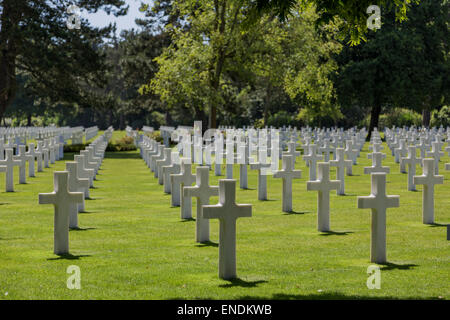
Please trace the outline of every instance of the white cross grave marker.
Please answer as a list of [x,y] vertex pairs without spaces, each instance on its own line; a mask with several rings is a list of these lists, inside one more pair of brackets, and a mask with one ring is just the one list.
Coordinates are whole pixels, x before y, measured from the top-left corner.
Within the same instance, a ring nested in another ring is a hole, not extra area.
[[66,169],[69,173],[68,184],[68,190],[71,192],[83,192],[84,196],[82,202],[78,204],[72,203],[69,209],[69,216],[70,218],[69,227],[74,229],[78,227],[78,212],[81,212],[85,210],[85,196],[86,190],[89,190],[89,186],[90,184],[89,179],[85,178],[78,178],[77,170],[78,162],[66,162]]
[[335,155],[336,160],[330,160],[330,166],[334,166],[338,168],[336,173],[337,179],[338,180],[340,181],[340,185],[337,191],[338,196],[339,195],[345,195],[345,169],[349,170],[352,166],[352,160],[345,160],[344,148],[337,148],[336,151],[336,157]]
[[80,192],[68,192],[68,179],[69,173],[66,171],[61,171],[59,172],[54,172],[54,191],[51,193],[39,193],[39,204],[54,204],[54,253],[58,255],[69,254],[69,214],[70,206],[74,203],[82,203],[84,195]]
[[423,174],[420,176],[414,176],[413,179],[414,184],[419,184],[423,185],[422,215],[424,224],[434,224],[434,188],[435,184],[443,184],[445,178],[441,175],[435,175],[435,160],[430,158],[424,158],[423,161]]
[[416,173],[416,164],[420,164],[422,162],[421,159],[416,157],[416,147],[414,146],[409,146],[408,149],[408,157],[402,157],[401,159],[401,163],[408,166],[408,190],[410,191],[414,191],[416,190],[415,185],[413,181],[413,178]]
[[5,186],[6,192],[14,192],[14,167],[16,166],[20,166],[22,162],[19,160],[14,160],[13,150],[14,149],[9,148],[5,149],[6,153],[6,155],[5,160],[0,160],[0,171],[5,171],[6,173],[6,184]]
[[329,194],[331,190],[338,190],[340,185],[340,180],[330,180],[330,164],[327,162],[323,162],[318,164],[319,175],[319,179],[315,181],[307,181],[307,190],[309,191],[314,190],[318,191],[318,230],[322,232],[330,231],[330,196]]
[[209,220],[203,218],[202,210],[204,205],[208,205],[210,197],[218,195],[219,191],[218,186],[209,186],[209,167],[205,166],[200,166],[202,167],[197,167],[196,178],[196,186],[188,186],[183,189],[185,197],[196,197],[197,199],[196,231],[196,241],[201,243],[202,242],[206,242],[210,240],[209,233]]
[[219,181],[219,203],[216,205],[207,205],[203,206],[203,217],[206,219],[219,219],[220,226],[219,239],[219,277],[225,279],[233,279],[237,277],[236,268],[236,220],[241,217],[251,217],[252,213],[252,207],[248,204],[236,204],[236,180],[232,179],[223,179]]
[[273,175],[274,178],[282,178],[282,185],[283,183],[282,192],[282,208],[283,212],[292,212],[293,208],[292,207],[292,180],[301,178],[301,170],[294,170],[293,162],[295,163],[292,159],[292,155],[283,155],[283,159],[282,170],[275,172]]
[[357,197],[358,201],[358,208],[363,209],[372,209],[371,238],[371,262],[382,264],[387,262],[386,255],[386,208],[399,207],[399,196],[386,195],[386,173],[371,173],[371,195],[367,196],[361,196]]

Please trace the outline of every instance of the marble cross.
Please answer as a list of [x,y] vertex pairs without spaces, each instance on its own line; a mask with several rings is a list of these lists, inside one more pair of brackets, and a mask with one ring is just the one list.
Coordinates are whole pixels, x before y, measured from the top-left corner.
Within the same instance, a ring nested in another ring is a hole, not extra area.
[[[37,144],[37,146],[34,152],[35,156],[36,154],[37,170],[39,172],[43,172],[44,170],[44,165],[43,167],[44,159],[44,153],[42,150],[42,141],[38,141]],[[31,147],[31,144],[30,145]]]
[[69,254],[69,214],[70,206],[73,204],[82,203],[84,195],[80,192],[70,192],[68,189],[68,185],[69,173],[66,171],[62,171],[58,172],[54,172],[54,191],[51,193],[39,193],[39,204],[54,204],[54,253],[58,255]]
[[382,158],[384,154],[380,152],[374,152],[371,154],[372,162],[372,166],[370,167],[364,167],[364,174],[369,174],[379,172],[389,173],[390,172],[390,168],[386,166],[382,166]]
[[89,152],[86,150],[82,150],[81,152],[80,150],[80,155],[84,156],[83,161],[84,159],[84,166],[85,168],[94,170],[94,175],[93,179],[96,180],[97,168],[97,164],[89,161]]
[[330,160],[330,166],[333,166],[337,168],[336,177],[340,182],[340,186],[337,190],[337,194],[340,195],[345,195],[345,171],[347,168],[347,172],[351,169],[352,165],[352,160],[345,160],[344,148],[337,148],[336,151],[336,160]]
[[283,155],[289,155],[292,157],[293,167],[295,167],[296,157],[300,156],[300,151],[296,151],[296,147],[297,143],[295,142],[288,142],[287,144],[288,148],[288,151],[284,152],[283,151]]
[[170,175],[173,174],[179,174],[181,169],[180,162],[179,153],[177,152],[172,152],[171,157],[171,164],[167,166],[163,166],[162,168],[163,172],[163,178],[164,192],[168,194],[170,194],[172,191]]
[[423,161],[423,174],[420,176],[413,176],[413,183],[423,185],[422,202],[422,215],[424,224],[434,224],[434,186],[437,184],[443,184],[445,178],[441,175],[435,175],[435,160],[430,158],[424,158]]
[[[95,171],[92,169],[85,168],[84,164],[85,162],[84,157],[86,156],[82,155],[74,155],[74,161],[78,163],[77,170],[78,170],[77,175],[80,178],[85,178],[89,179],[90,183],[90,187],[94,187],[93,182],[95,174]],[[89,198],[89,188],[86,192],[85,190],[85,196]]]
[[303,156],[303,159],[308,162],[309,170],[309,179],[312,181],[316,180],[317,162],[318,160],[322,160],[323,156],[317,153],[317,145],[313,144],[309,144],[309,154]]
[[258,162],[252,163],[250,165],[250,169],[253,170],[258,170],[258,187],[257,185],[258,191],[258,200],[267,200],[267,176],[266,171],[271,167],[271,163],[267,163],[267,149],[265,148],[260,148],[259,151]]
[[434,167],[436,176],[438,173],[439,175],[439,165],[440,159],[443,155],[444,157],[444,152],[440,151],[439,143],[437,142],[432,142],[432,150],[427,152],[426,153],[427,157],[433,157],[433,158],[435,162],[435,167]]
[[282,166],[282,170],[277,171],[273,175],[274,178],[282,178],[282,208],[283,212],[292,212],[293,208],[292,207],[292,180],[301,178],[301,170],[294,170],[293,160],[291,155],[283,155],[282,162],[283,162]]
[[314,181],[307,181],[307,190],[309,191],[313,190],[318,191],[318,230],[322,232],[330,231],[330,196],[329,194],[331,190],[338,190],[340,185],[340,180],[330,180],[330,166],[329,162],[323,162],[318,164],[318,168],[319,174],[318,180]]
[[90,185],[89,179],[85,178],[78,178],[77,171],[78,162],[66,162],[66,169],[69,174],[68,177],[68,188],[69,192],[83,192],[83,198],[82,202],[77,204],[72,202],[69,207],[69,228],[75,229],[78,228],[78,212],[81,212],[85,210],[85,194],[86,190],[89,190],[89,183]]
[[[35,177],[35,159],[39,156],[38,153],[39,152],[36,152],[34,143],[30,143],[28,147],[28,151],[25,153],[33,158],[31,159],[33,160],[29,161],[28,168],[28,176],[31,177]],[[41,161],[42,163],[42,160]]]
[[196,176],[196,186],[187,186],[183,188],[185,198],[186,197],[196,197],[197,199],[196,231],[196,241],[201,243],[202,242],[206,242],[210,240],[209,224],[209,220],[203,218],[202,210],[204,205],[208,205],[209,203],[210,197],[218,195],[219,190],[218,186],[209,186],[209,167],[205,166],[197,167]]
[[14,167],[16,166],[20,166],[22,162],[22,161],[18,160],[14,160],[13,149],[9,148],[7,148],[6,150],[5,148],[6,155],[5,160],[0,160],[0,171],[6,172],[6,182],[5,186],[6,192],[14,192]]
[[163,166],[167,166],[171,165],[172,148],[164,148],[164,158],[156,161],[156,166],[155,175],[158,179],[158,183],[162,186],[164,182],[163,167]]
[[358,204],[358,208],[363,209],[372,209],[371,238],[371,262],[382,264],[387,262],[386,253],[386,208],[399,207],[399,196],[386,195],[386,173],[371,173],[371,195],[367,196],[361,196],[357,197]]
[[409,146],[408,149],[408,157],[402,157],[401,159],[401,163],[408,166],[408,190],[410,191],[414,191],[416,190],[415,185],[413,181],[413,178],[416,173],[416,164],[420,164],[422,161],[421,159],[416,157],[416,147],[414,146]]
[[22,163],[19,166],[19,184],[26,184],[26,162],[28,161],[29,163],[33,162],[34,165],[34,157],[26,154],[26,147],[25,145],[21,145],[18,147],[19,151],[18,155],[14,156],[14,160],[18,160]]
[[[353,165],[356,165],[357,163],[358,150],[353,148],[353,143],[351,140],[347,140],[346,142],[345,155],[346,155],[348,159],[352,160]],[[351,171],[353,169],[350,169],[350,175],[352,174]]]
[[[192,219],[192,202],[190,197],[185,197],[183,193],[183,188],[186,186],[191,186],[195,181],[195,177],[191,171],[191,159],[187,158],[181,158],[181,172],[178,174],[171,174],[172,196],[172,206],[180,206],[181,219]],[[179,199],[179,203],[175,202],[178,194]]]
[[252,213],[252,207],[248,204],[236,204],[236,180],[230,179],[223,179],[219,181],[219,203],[216,205],[207,205],[203,206],[203,217],[206,219],[219,219],[220,226],[219,237],[219,277],[227,280],[237,278],[236,267],[236,220],[241,217],[251,217]]

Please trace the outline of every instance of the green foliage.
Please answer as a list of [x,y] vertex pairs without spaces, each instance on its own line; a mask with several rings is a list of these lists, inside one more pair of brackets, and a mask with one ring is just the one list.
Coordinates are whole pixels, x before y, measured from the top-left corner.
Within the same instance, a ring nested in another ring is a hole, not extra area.
[[284,110],[281,110],[274,114],[269,116],[267,126],[281,127],[286,126],[290,126],[288,125],[294,126],[298,124],[298,121],[296,121],[295,116],[291,114]]
[[431,121],[430,125],[432,126],[430,127],[439,127],[441,126],[446,127],[450,127],[450,106],[444,106],[438,111],[439,110],[434,110],[432,114]]
[[348,37],[351,45],[359,44],[362,40],[366,40],[366,35],[368,31],[367,24],[367,20],[369,16],[366,9],[371,5],[376,5],[386,7],[395,11],[395,20],[401,22],[407,20],[407,12],[411,4],[420,2],[420,0],[352,0],[334,1],[312,0],[246,0],[250,7],[248,18],[249,22],[254,23],[262,14],[274,14],[278,16],[281,21],[290,20],[295,17],[295,9],[299,4],[302,12],[313,6],[317,8],[319,15],[317,22],[317,26],[322,26],[338,19],[347,22],[340,25],[340,33],[342,37]]
[[87,144],[68,144],[64,145],[64,152],[73,153],[78,153],[83,150],[87,147]]
[[106,151],[112,152],[125,151],[133,151],[137,149],[134,143],[134,139],[133,138],[128,136],[125,136],[113,142],[109,141]]
[[160,143],[164,142],[163,141],[163,139],[159,130],[157,131],[153,131],[152,133],[148,134],[149,137],[154,140]]
[[[416,126],[416,127],[421,125],[422,118],[421,114],[420,114],[415,111],[410,109],[400,108],[387,109],[389,110],[385,113],[380,115],[378,129],[382,130],[387,127],[388,128],[392,128],[393,126],[397,127],[401,127],[408,126],[406,127]],[[361,125],[368,127],[370,120],[370,115],[365,117]]]

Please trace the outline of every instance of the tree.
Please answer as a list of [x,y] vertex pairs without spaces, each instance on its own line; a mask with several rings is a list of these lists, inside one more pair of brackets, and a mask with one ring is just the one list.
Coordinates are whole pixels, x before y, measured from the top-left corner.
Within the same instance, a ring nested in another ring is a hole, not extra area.
[[346,0],[336,1],[314,0],[246,0],[250,8],[248,18],[250,22],[257,20],[262,15],[268,13],[272,13],[278,16],[281,21],[288,20],[299,4],[302,11],[312,6],[315,7],[319,17],[317,21],[317,25],[326,25],[337,18],[342,20],[346,23],[340,25],[342,35],[349,36],[349,43],[354,45],[360,43],[361,39],[365,41],[365,36],[367,32],[367,8],[372,5],[376,5],[395,10],[396,21],[405,21],[407,11],[410,4],[419,2],[421,0]]
[[[90,91],[84,89],[91,86],[101,86],[103,79],[104,62],[97,49],[111,30],[111,26],[104,28],[93,28],[83,18],[79,30],[67,28],[66,21],[70,15],[67,11],[69,3],[63,0],[1,0],[0,8],[0,119],[4,114],[7,108],[12,102],[16,93],[16,73],[25,71],[33,83],[32,87],[35,93],[46,97],[55,102],[60,100],[77,103],[83,105],[89,105],[93,98]],[[71,3],[89,12],[93,12],[102,9],[115,15],[125,14],[127,9],[123,0],[78,0]]]
[[355,105],[370,109],[371,114],[368,140],[373,129],[378,126],[378,121],[382,108],[403,107],[421,111],[425,108],[435,108],[448,99],[448,80],[449,76],[448,47],[447,41],[449,37],[446,19],[448,15],[448,1],[437,2],[433,0],[423,0],[420,5],[415,5],[411,8],[408,21],[401,24],[395,21],[395,13],[391,11],[383,11],[383,23],[381,29],[369,35],[367,42],[355,47],[346,47],[337,58],[340,66],[339,75],[336,82],[341,105]]

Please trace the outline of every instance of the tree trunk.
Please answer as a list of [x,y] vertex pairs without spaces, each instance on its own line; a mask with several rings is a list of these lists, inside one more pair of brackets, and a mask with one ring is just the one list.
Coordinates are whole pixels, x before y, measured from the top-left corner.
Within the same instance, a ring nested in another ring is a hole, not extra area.
[[373,130],[378,127],[379,117],[379,116],[381,112],[381,108],[380,104],[376,104],[376,105],[372,107],[371,111],[370,126],[369,124],[368,135],[365,141],[370,141],[371,135]]
[[431,119],[431,112],[428,108],[424,108],[422,111],[422,126],[429,128]]
[[0,117],[2,119],[7,108],[12,102],[16,93],[16,62],[17,50],[16,46],[19,21],[21,16],[21,12],[22,8],[14,1],[8,0],[10,1],[3,1],[3,11],[1,16],[0,47]]
[[271,84],[269,80],[268,85],[266,91],[266,95],[264,105],[264,127],[267,126],[268,120],[270,103],[271,99]]

